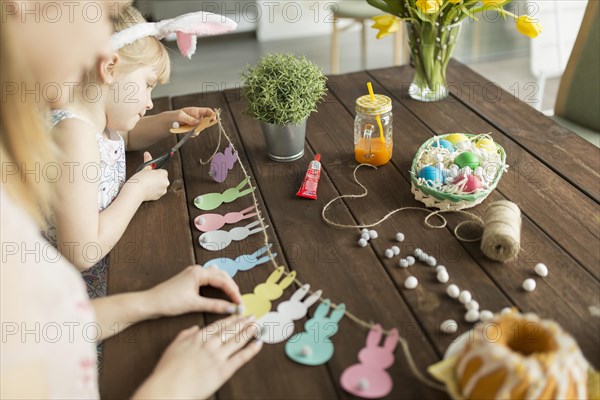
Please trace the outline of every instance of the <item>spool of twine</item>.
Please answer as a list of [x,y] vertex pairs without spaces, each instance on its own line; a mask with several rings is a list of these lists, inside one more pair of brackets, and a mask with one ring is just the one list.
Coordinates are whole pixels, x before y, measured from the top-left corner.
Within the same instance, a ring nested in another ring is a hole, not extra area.
[[493,260],[502,262],[506,262],[516,258],[520,249],[521,223],[521,213],[519,207],[513,202],[503,200],[490,204],[485,213],[484,220],[484,227],[481,242],[481,249],[484,255]]

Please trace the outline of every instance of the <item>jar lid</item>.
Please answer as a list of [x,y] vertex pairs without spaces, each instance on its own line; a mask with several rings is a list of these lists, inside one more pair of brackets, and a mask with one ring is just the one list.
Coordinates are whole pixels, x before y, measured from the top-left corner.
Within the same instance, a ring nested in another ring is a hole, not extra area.
[[392,110],[392,103],[391,99],[387,96],[379,94],[374,94],[375,102],[372,102],[370,95],[367,94],[358,98],[356,101],[356,112],[372,116],[380,115],[388,112]]

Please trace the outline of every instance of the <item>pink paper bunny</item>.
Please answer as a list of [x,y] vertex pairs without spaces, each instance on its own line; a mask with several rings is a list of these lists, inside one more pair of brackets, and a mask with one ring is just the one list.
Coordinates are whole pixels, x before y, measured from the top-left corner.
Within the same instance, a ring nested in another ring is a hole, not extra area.
[[393,381],[389,375],[385,370],[394,364],[394,351],[398,343],[398,330],[394,328],[386,338],[383,347],[379,346],[382,335],[382,328],[378,323],[370,331],[367,337],[366,346],[359,351],[358,358],[360,362],[349,367],[341,374],[340,383],[344,390],[356,396],[366,398],[378,398],[383,397],[391,392],[393,385]]

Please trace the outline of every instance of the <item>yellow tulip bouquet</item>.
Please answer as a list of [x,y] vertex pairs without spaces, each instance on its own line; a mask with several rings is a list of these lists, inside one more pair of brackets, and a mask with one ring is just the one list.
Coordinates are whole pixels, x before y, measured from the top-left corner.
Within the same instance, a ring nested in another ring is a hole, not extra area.
[[504,17],[514,18],[518,31],[531,38],[538,36],[542,30],[541,25],[530,17],[526,15],[518,16],[503,8],[513,0],[366,0],[369,4],[389,14],[374,17],[375,23],[372,27],[378,30],[377,39],[381,38],[402,28],[400,22],[404,21],[406,28],[407,37],[416,71],[415,76],[409,90],[409,94],[412,98],[423,101],[435,101],[447,97],[448,93],[446,81],[446,69],[458,37],[462,21],[466,18],[477,20],[476,15],[482,12],[494,10]]

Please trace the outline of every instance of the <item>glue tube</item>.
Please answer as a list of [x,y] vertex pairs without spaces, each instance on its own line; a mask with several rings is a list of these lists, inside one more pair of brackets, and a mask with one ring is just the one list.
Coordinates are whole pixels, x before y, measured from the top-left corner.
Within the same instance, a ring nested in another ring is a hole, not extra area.
[[321,171],[320,154],[316,154],[315,159],[311,162],[307,171],[302,185],[296,195],[302,197],[312,199],[317,199],[317,194],[318,182],[320,177]]

